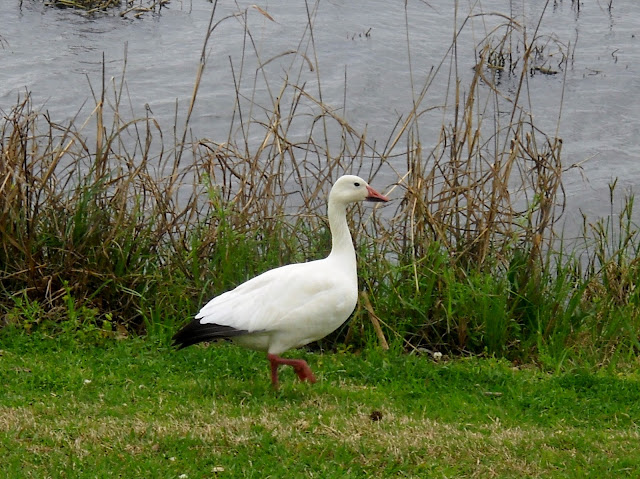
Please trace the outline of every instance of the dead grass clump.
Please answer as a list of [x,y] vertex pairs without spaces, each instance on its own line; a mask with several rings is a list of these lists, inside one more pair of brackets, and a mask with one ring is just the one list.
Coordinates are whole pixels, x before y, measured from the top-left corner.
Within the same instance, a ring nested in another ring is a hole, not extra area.
[[[543,245],[549,246],[554,237],[553,227],[564,211],[564,197],[562,185],[561,139],[547,134],[536,127],[524,99],[527,95],[527,72],[540,54],[539,43],[544,40],[534,32],[532,37],[515,19],[495,14],[503,22],[491,29],[478,45],[478,58],[467,87],[462,91],[458,78],[450,79],[451,94],[442,108],[451,113],[444,122],[437,140],[427,149],[417,142],[407,149],[407,171],[400,184],[407,189],[394,224],[402,241],[402,251],[410,251],[414,258],[424,257],[429,245],[438,243],[451,253],[454,261],[468,265],[485,265],[487,259],[505,261],[511,249],[525,245],[533,259],[540,262]],[[512,65],[508,68],[517,83],[506,90],[501,89],[501,79],[484,73],[495,70],[497,55],[504,64],[505,53],[498,54],[494,44],[519,51],[518,59],[514,60],[510,52]],[[418,126],[421,105],[417,104],[405,126],[415,139],[419,137]],[[452,48],[443,61],[454,63],[454,71],[458,71],[457,59]]]
[[71,297],[80,300],[88,299],[102,311],[130,319],[138,306],[131,304],[148,277],[141,272],[149,269],[151,261],[163,262],[159,250],[165,232],[175,232],[174,216],[181,213],[174,209],[167,215],[171,197],[153,195],[157,190],[147,172],[148,159],[141,150],[134,164],[133,155],[122,155],[118,134],[139,122],[120,125],[114,124],[111,133],[104,128],[101,103],[97,104],[94,118],[97,124],[95,146],[90,145],[84,133],[72,124],[66,126],[55,123],[47,116],[34,111],[28,96],[6,116],[2,129],[2,178],[0,182],[0,215],[3,239],[0,254],[6,266],[3,279],[3,291],[6,299],[24,295],[42,302],[52,308]]
[[128,16],[139,18],[145,14],[159,12],[164,7],[170,3],[170,0],[46,0],[45,5],[61,8],[70,8],[82,11],[91,14],[119,9],[119,15],[123,17]]

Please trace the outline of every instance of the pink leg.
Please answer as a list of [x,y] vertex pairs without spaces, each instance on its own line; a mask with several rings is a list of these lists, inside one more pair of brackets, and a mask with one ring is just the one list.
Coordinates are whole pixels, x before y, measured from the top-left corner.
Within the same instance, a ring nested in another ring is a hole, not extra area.
[[267,354],[267,357],[271,365],[271,375],[272,383],[274,388],[278,388],[278,369],[279,365],[288,365],[293,367],[295,372],[301,381],[307,380],[311,383],[315,383],[316,379],[306,361],[299,359],[285,359],[273,354]]

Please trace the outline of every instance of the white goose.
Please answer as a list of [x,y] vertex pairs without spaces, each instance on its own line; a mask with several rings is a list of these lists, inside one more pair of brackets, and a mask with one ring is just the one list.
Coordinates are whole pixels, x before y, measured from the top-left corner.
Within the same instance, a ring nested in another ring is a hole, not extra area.
[[315,383],[316,379],[305,360],[283,358],[278,355],[292,348],[297,348],[322,338],[334,331],[347,320],[356,306],[358,293],[356,257],[346,217],[347,206],[351,203],[365,200],[385,203],[389,199],[375,190],[358,176],[348,175],[339,178],[331,189],[328,202],[328,216],[332,239],[332,252],[324,259],[305,263],[291,264],[270,270],[209,301],[200,311],[193,320],[174,335],[173,341],[180,349],[201,342],[222,339],[230,339],[236,344],[251,349],[266,352],[271,368],[271,378],[274,388],[278,387],[278,365],[292,366],[300,380]]

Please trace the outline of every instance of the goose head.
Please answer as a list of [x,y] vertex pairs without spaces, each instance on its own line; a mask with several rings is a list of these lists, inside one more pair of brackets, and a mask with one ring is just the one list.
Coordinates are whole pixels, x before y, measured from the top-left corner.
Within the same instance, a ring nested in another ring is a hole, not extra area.
[[366,181],[359,177],[354,175],[346,175],[339,178],[332,187],[329,197],[329,202],[338,202],[344,204],[352,203],[362,201],[385,202],[389,201],[389,198],[381,194],[371,187]]

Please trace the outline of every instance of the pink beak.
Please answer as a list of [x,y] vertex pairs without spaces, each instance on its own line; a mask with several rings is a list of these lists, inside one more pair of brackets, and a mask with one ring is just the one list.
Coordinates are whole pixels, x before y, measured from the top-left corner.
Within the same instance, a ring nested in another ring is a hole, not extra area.
[[385,202],[389,201],[389,198],[381,194],[371,187],[371,186],[367,186],[368,195],[365,199],[366,201],[379,202]]

